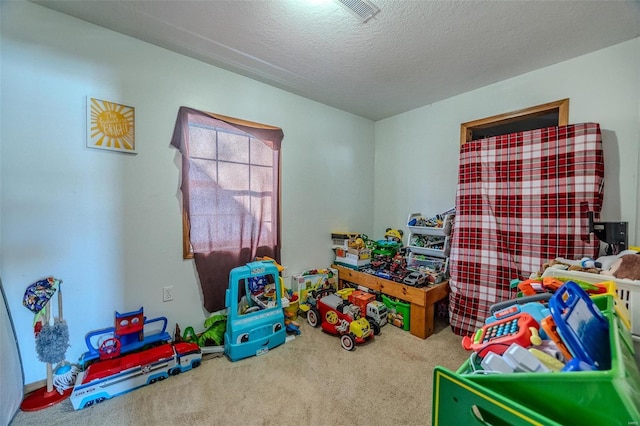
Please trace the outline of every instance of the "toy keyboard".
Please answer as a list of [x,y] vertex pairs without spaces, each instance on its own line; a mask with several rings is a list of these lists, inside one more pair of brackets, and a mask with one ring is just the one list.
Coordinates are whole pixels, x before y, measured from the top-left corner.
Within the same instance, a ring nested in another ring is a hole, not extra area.
[[465,336],[462,340],[462,345],[465,350],[472,350],[478,352],[490,347],[491,351],[499,355],[505,352],[512,343],[516,343],[525,348],[531,345],[530,339],[532,335],[531,326],[536,330],[540,327],[535,319],[529,314],[523,312],[488,324],[477,330],[473,337]]

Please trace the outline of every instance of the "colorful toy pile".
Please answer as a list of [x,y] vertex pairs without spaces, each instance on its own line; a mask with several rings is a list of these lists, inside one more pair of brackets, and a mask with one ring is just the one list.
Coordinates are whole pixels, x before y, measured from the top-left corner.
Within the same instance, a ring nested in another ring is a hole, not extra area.
[[546,418],[541,424],[627,424],[630,419],[640,418],[640,393],[638,389],[640,374],[635,360],[628,318],[624,318],[624,313],[615,307],[618,292],[613,281],[592,281],[598,289],[590,293],[574,281],[563,282],[553,293],[541,292],[529,297],[541,298],[541,301],[529,301],[526,297],[503,303],[497,309],[483,327],[465,341],[464,345],[473,351],[471,357],[457,371],[455,376],[459,386],[475,386],[482,395],[493,395],[500,404],[512,403],[527,407]]
[[[575,282],[570,281],[553,288],[554,293],[538,293],[508,302],[502,302],[498,306],[507,306],[497,311],[492,311],[493,315],[485,320],[485,325],[472,336],[465,336],[462,341],[462,345],[465,349],[475,351],[470,364],[471,374],[491,372],[507,373],[522,372],[579,371],[606,370],[611,367],[611,356],[609,344],[609,323],[585,290]],[[595,294],[608,292],[605,286],[589,285],[589,289]]]

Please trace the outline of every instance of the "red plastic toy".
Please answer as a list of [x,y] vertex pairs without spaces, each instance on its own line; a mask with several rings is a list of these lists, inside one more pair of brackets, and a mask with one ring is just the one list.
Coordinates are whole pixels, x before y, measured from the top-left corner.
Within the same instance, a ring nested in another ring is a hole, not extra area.
[[315,306],[310,309],[307,313],[307,321],[313,327],[321,326],[324,331],[328,333],[341,336],[341,344],[344,349],[350,351],[354,350],[356,345],[374,338],[374,331],[370,324],[361,312],[359,307],[345,300],[336,294],[332,292],[328,294],[317,299]]
[[532,316],[526,313],[520,313],[486,325],[476,331],[473,337],[465,336],[462,341],[462,345],[465,350],[472,350],[482,354],[486,348],[499,355],[506,351],[512,343],[516,343],[525,348],[531,346],[531,338],[534,334],[530,328],[536,331],[539,329],[539,324]]

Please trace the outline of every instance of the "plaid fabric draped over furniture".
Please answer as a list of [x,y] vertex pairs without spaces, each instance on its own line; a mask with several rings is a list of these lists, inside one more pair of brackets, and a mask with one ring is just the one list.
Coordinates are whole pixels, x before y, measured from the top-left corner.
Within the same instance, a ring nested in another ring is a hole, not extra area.
[[524,280],[539,270],[543,263],[557,257],[572,259],[598,256],[599,242],[593,237],[589,238],[587,211],[594,212],[594,220],[598,220],[603,198],[604,159],[599,125],[593,122],[516,133],[469,142],[462,146],[456,200],[456,218],[450,258],[450,321],[453,332],[459,335],[469,335],[482,326],[492,304],[517,297],[516,292],[510,289],[510,281],[514,279]]

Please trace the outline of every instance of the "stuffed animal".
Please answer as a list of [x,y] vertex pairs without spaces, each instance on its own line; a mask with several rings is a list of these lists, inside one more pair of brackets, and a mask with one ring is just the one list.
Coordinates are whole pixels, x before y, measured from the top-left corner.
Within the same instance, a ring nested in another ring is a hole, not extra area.
[[597,267],[598,263],[593,261],[572,261],[562,258],[556,258],[544,263],[542,267],[538,273],[538,276],[542,276],[542,275],[547,268],[551,268],[564,270],[568,270],[592,273],[598,274],[601,270]]
[[611,264],[610,268],[601,272],[601,274],[611,276],[620,279],[625,279],[640,280],[640,254],[634,253],[629,254],[625,254],[621,256]]

